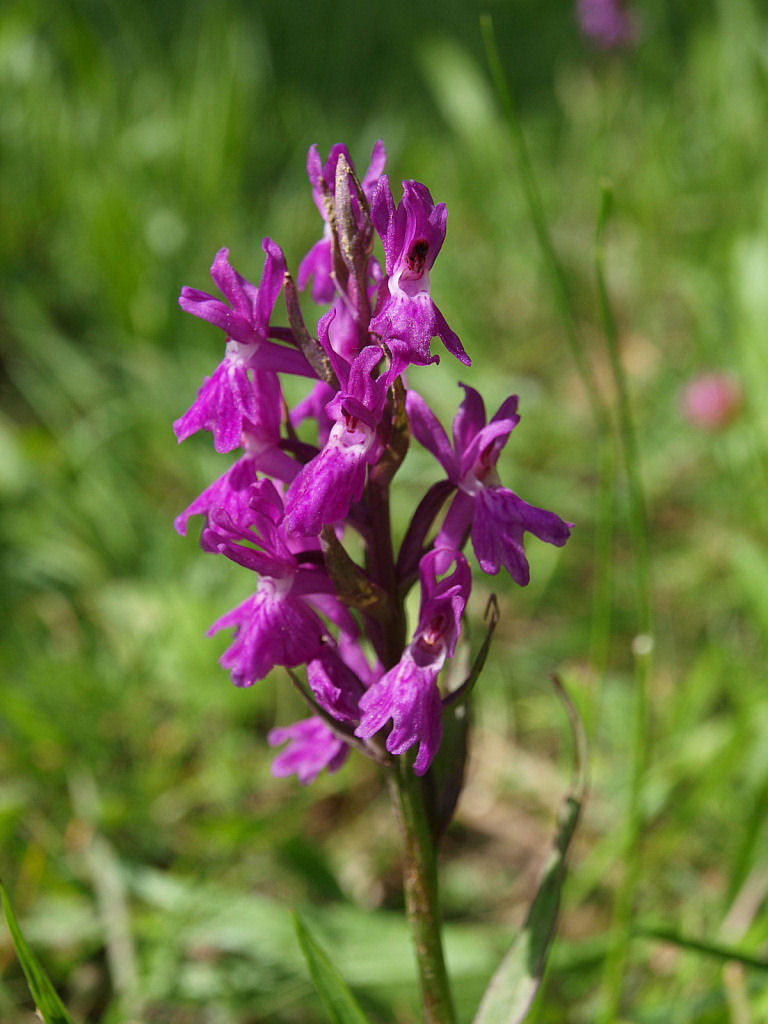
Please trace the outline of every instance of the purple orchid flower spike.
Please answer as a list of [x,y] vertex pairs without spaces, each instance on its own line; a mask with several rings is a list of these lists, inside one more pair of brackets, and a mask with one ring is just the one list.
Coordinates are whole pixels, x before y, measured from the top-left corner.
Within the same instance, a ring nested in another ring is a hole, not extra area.
[[435,204],[427,187],[415,181],[403,181],[403,198],[399,206],[395,207],[387,175],[382,175],[371,203],[371,212],[373,223],[382,240],[385,249],[387,278],[380,288],[377,310],[370,324],[370,331],[380,336],[393,353],[399,373],[409,364],[425,365],[439,361],[439,356],[430,356],[430,341],[438,335],[447,349],[467,366],[471,362],[458,337],[450,328],[430,296],[430,271],[445,239],[447,215],[445,204]]
[[498,458],[511,432],[519,421],[517,395],[506,399],[488,425],[482,397],[473,389],[463,384],[465,395],[454,421],[452,446],[443,428],[422,397],[412,390],[408,393],[406,406],[413,434],[440,462],[457,491],[434,544],[460,549],[470,532],[474,550],[483,572],[496,575],[503,565],[519,585],[528,585],[530,574],[524,548],[524,532],[530,532],[541,540],[559,547],[565,544],[570,534],[570,525],[555,514],[527,504],[513,492],[501,485],[496,468]]
[[[313,199],[325,223],[323,236],[306,255],[299,266],[298,277],[298,286],[302,291],[312,279],[312,296],[315,302],[324,304],[332,302],[336,293],[336,286],[333,279],[332,252],[332,234],[324,198],[325,194],[335,195],[336,170],[339,157],[342,153],[350,167],[354,166],[347,147],[343,144],[337,144],[332,147],[327,161],[323,164],[316,145],[311,146],[308,155],[307,170],[312,188]],[[382,141],[378,139],[373,148],[370,165],[362,182],[363,192],[369,202],[386,163],[386,151]]]
[[381,444],[377,436],[377,429],[382,417],[388,390],[393,378],[391,370],[375,379],[370,375],[382,358],[382,350],[376,345],[368,346],[349,364],[332,351],[328,338],[328,328],[330,317],[326,315],[318,326],[319,339],[326,349],[342,388],[324,409],[333,422],[326,444],[317,456],[304,466],[290,487],[286,497],[286,526],[289,531],[305,537],[317,536],[325,524],[337,522],[346,516],[352,503],[360,500],[364,489],[368,465],[374,463],[380,454]]
[[311,784],[323,769],[332,773],[338,770],[346,760],[350,748],[344,741],[334,734],[319,716],[314,716],[285,727],[274,728],[268,734],[267,739],[270,746],[288,745],[272,762],[272,774],[276,777],[283,777],[295,774],[303,785]]
[[[530,579],[524,544],[526,532],[559,547],[568,539],[571,526],[553,513],[531,506],[501,484],[497,470],[498,457],[519,420],[516,397],[508,398],[489,422],[479,393],[467,386],[449,437],[423,399],[400,379],[410,365],[424,366],[440,361],[430,350],[435,337],[463,364],[470,358],[431,297],[430,274],[446,237],[447,213],[422,183],[404,181],[402,201],[396,204],[384,169],[386,154],[379,141],[362,182],[355,176],[347,147],[335,144],[325,161],[313,145],[306,162],[314,200],[325,224],[325,234],[301,262],[297,283],[329,306],[311,337],[281,250],[269,237],[262,242],[266,260],[258,288],[232,269],[227,248],[219,251],[210,270],[221,296],[184,287],[179,301],[183,309],[226,332],[225,357],[174,427],[180,442],[198,430],[211,430],[217,452],[240,449],[235,462],[176,518],[176,530],[185,535],[191,516],[204,517],[200,546],[258,574],[254,592],[213,624],[208,635],[231,627],[235,632],[220,660],[237,686],[249,687],[279,665],[290,670],[306,664],[307,687],[294,677],[315,716],[269,733],[270,744],[282,747],[274,763],[275,775],[297,774],[303,784],[342,765],[351,746],[380,763],[407,753],[417,776],[428,772],[442,741],[444,708],[466,694],[441,690],[440,673],[455,651],[471,587],[470,567],[462,549],[470,537],[482,570],[495,575],[503,565],[522,586]],[[388,527],[390,484],[408,450],[408,425],[413,436],[437,457],[445,474],[426,491],[413,512],[395,561]],[[405,594],[419,576],[422,602],[415,630],[404,649]],[[281,387],[283,373],[310,378],[303,400],[289,411]],[[290,327],[272,325],[275,303],[284,287]],[[376,231],[384,244],[385,271],[371,254]],[[459,778],[447,781],[439,798],[447,808]],[[357,534],[350,552],[341,545],[351,525]]]
[[293,552],[283,524],[283,503],[275,487],[269,480],[262,480],[249,487],[248,515],[238,523],[225,508],[211,509],[201,540],[202,549],[222,554],[239,564],[257,572],[261,578],[256,592],[213,624],[207,635],[232,626],[236,628],[235,641],[221,658],[221,665],[229,669],[234,685],[247,687],[263,677],[276,665],[294,667],[318,657],[329,631],[309,603],[313,595],[332,596],[334,588],[325,571],[312,564],[302,564],[300,556]]
[[[358,704],[363,715],[355,732],[358,737],[369,739],[391,719],[393,724],[386,741],[386,748],[392,755],[400,755],[418,742],[419,748],[413,767],[415,774],[422,775],[427,771],[439,747],[442,735],[442,702],[436,679],[446,660],[454,654],[460,631],[460,621],[471,590],[471,573],[465,557],[457,551],[439,547],[421,558],[420,569],[422,595],[419,622],[411,642],[406,648],[399,662],[368,689]],[[452,572],[444,575],[452,565]]]
[[269,238],[262,243],[266,256],[261,284],[258,288],[237,273],[229,263],[229,253],[225,247],[218,252],[211,270],[214,281],[229,303],[192,288],[183,288],[179,303],[184,310],[208,321],[226,332],[227,344],[224,359],[211,377],[205,380],[192,407],[173,424],[179,442],[202,429],[213,431],[215,450],[222,453],[240,446],[245,421],[260,424],[263,391],[280,391],[275,372],[280,371],[313,377],[314,373],[301,353],[268,340],[269,321],[284,280],[285,262],[282,250]]

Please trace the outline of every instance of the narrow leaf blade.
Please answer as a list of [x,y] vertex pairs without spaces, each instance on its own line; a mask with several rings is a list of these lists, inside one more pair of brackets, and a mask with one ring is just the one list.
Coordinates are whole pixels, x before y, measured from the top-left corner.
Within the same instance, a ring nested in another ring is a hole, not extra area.
[[5,916],[18,958],[26,977],[30,993],[43,1019],[46,1024],[75,1024],[55,990],[47,975],[24,938],[10,903],[5,887],[0,882],[0,896]]
[[312,936],[298,914],[294,914],[294,921],[297,937],[315,987],[332,1024],[369,1024],[352,993],[324,951]]
[[541,983],[554,933],[560,905],[560,896],[566,872],[566,854],[577,825],[586,790],[585,764],[586,760],[584,731],[576,710],[559,679],[553,678],[556,688],[565,705],[574,736],[576,781],[561,805],[552,851],[522,929],[493,976],[483,996],[473,1024],[521,1024],[525,1019]]
[[764,957],[759,957],[726,944],[712,942],[683,934],[670,927],[659,925],[640,925],[633,929],[633,934],[639,937],[656,940],[675,945],[682,949],[714,957],[723,961],[739,963],[747,967],[768,971],[768,959]]

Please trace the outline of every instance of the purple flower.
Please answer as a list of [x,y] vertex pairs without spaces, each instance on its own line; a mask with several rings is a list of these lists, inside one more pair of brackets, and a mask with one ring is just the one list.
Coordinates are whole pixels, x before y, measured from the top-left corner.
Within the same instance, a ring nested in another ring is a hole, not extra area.
[[[280,389],[275,377],[272,387],[264,386],[254,391],[259,413],[257,422],[245,421],[242,426],[241,444],[246,453],[199,496],[175,521],[175,528],[182,535],[186,535],[188,519],[194,515],[207,515],[210,510],[217,507],[224,508],[235,522],[240,522],[247,513],[251,485],[257,482],[259,471],[289,484],[300,470],[300,464],[280,448],[280,431],[283,403]],[[265,370],[256,372],[265,375]]]
[[326,406],[326,412],[333,422],[326,444],[316,457],[304,466],[290,487],[286,497],[286,526],[289,531],[305,537],[318,536],[324,524],[337,522],[346,516],[352,503],[360,500],[364,489],[368,466],[377,460],[381,447],[377,437],[377,427],[382,417],[388,389],[392,379],[391,371],[375,379],[370,375],[382,358],[381,348],[374,345],[368,346],[349,364],[330,350],[327,335],[327,315],[318,327],[320,338],[330,355],[342,388]]
[[213,624],[207,635],[212,635],[223,628],[236,627],[235,640],[221,658],[222,666],[229,669],[235,686],[249,686],[266,675],[276,665],[295,667],[319,656],[328,633],[326,626],[307,601],[314,595],[333,594],[333,585],[325,572],[311,564],[305,565],[292,550],[290,540],[284,532],[282,501],[273,484],[266,479],[249,487],[248,514],[244,523],[237,523],[225,508],[211,509],[201,540],[203,549],[223,554],[240,565],[260,573],[261,578],[256,592]]
[[444,241],[446,230],[447,211],[444,203],[435,205],[429,190],[424,185],[414,181],[403,181],[403,199],[396,209],[387,176],[383,175],[380,180],[371,203],[372,221],[384,244],[387,277],[380,287],[378,307],[368,329],[381,337],[393,353],[399,373],[410,363],[424,365],[439,361],[439,356],[430,356],[430,341],[435,336],[439,336],[448,350],[467,366],[471,363],[458,337],[450,328],[431,298],[429,273]]
[[[421,559],[420,568],[422,594],[419,622],[411,642],[406,648],[399,662],[368,689],[359,703],[363,716],[355,732],[357,736],[368,740],[391,719],[393,724],[385,746],[392,755],[399,755],[418,742],[420,747],[413,767],[416,775],[423,775],[428,769],[439,747],[442,734],[442,703],[436,679],[446,660],[453,655],[460,632],[460,622],[471,588],[471,576],[467,560],[457,551],[442,548],[431,551]],[[448,576],[444,574],[451,565],[455,566]]]
[[632,17],[621,0],[578,0],[577,9],[579,23],[583,33],[602,49],[612,49],[633,44],[636,39],[636,30]]
[[221,453],[239,447],[245,421],[260,424],[262,406],[271,400],[261,392],[279,391],[275,370],[313,377],[313,372],[301,352],[268,341],[269,321],[284,279],[285,263],[282,250],[268,237],[262,242],[266,257],[261,284],[258,288],[239,275],[230,265],[226,247],[218,252],[211,270],[212,278],[230,305],[196,289],[183,288],[179,303],[184,310],[208,321],[226,332],[227,342],[224,359],[211,376],[205,380],[193,405],[173,426],[180,442],[201,429],[213,431],[215,449]]
[[412,390],[407,393],[407,410],[413,434],[439,461],[457,490],[435,544],[461,549],[470,530],[474,551],[484,573],[497,574],[502,564],[520,586],[529,583],[529,568],[524,549],[524,535],[526,531],[555,546],[563,546],[570,535],[570,526],[555,514],[527,504],[513,492],[501,485],[496,468],[497,460],[511,432],[519,421],[516,395],[506,399],[487,426],[485,408],[481,396],[471,387],[464,385],[465,395],[453,422],[453,447],[443,428],[422,397]]
[[360,699],[365,692],[366,686],[354,670],[348,665],[335,645],[330,642],[325,644],[319,655],[308,664],[308,679],[310,687],[319,705],[336,719],[349,723],[357,723],[360,717],[358,705]]
[[303,785],[311,783],[323,769],[333,772],[337,771],[345,761],[349,751],[348,745],[331,731],[320,717],[315,716],[285,727],[275,728],[270,731],[267,738],[270,746],[278,746],[284,743],[289,744],[273,761],[272,772],[275,777],[283,777],[295,774]]
[[223,628],[235,627],[235,640],[221,657],[220,664],[230,671],[232,682],[239,687],[250,687],[256,681],[263,678],[277,665],[295,667],[305,663],[319,651],[326,631],[322,622],[304,602],[290,596],[290,580],[263,577],[260,581],[256,592],[234,609],[217,620],[207,632],[210,637]]
[[[336,294],[336,285],[333,279],[332,233],[328,218],[329,213],[323,196],[335,194],[336,170],[339,157],[342,153],[350,167],[354,166],[347,148],[343,143],[332,146],[327,162],[323,164],[316,145],[311,146],[308,155],[307,170],[315,203],[325,222],[323,238],[314,245],[301,262],[298,273],[298,287],[303,290],[311,278],[313,300],[321,304],[330,303]],[[378,139],[373,148],[370,165],[362,182],[363,192],[369,201],[386,164],[386,152],[382,141]]]
[[[331,349],[343,357],[347,362],[351,362],[371,340],[366,330],[362,337],[362,347],[361,343],[361,333],[358,328],[358,323],[347,296],[338,293],[332,307],[333,316],[328,323],[328,337]],[[370,303],[374,302],[377,284],[373,283],[369,288],[369,294],[368,298]],[[383,279],[383,273],[375,263],[377,273],[373,276],[376,283]]]
[[175,530],[185,537],[189,518],[194,515],[207,515],[213,508],[222,508],[234,521],[241,522],[248,516],[251,485],[259,481],[259,470],[285,482],[290,482],[300,470],[300,464],[276,446],[260,446],[246,427],[243,433],[243,445],[246,453],[239,459],[220,477],[204,491],[174,521]]

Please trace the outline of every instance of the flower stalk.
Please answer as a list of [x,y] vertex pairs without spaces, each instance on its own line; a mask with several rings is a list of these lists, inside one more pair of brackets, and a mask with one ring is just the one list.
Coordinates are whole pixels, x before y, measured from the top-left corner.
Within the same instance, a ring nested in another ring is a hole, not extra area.
[[455,1024],[456,1018],[443,951],[438,893],[437,862],[437,851],[426,809],[423,791],[423,781],[414,776],[404,759],[399,758],[389,776],[391,796],[399,822],[404,848],[403,880],[406,910],[416,954],[425,1024]]

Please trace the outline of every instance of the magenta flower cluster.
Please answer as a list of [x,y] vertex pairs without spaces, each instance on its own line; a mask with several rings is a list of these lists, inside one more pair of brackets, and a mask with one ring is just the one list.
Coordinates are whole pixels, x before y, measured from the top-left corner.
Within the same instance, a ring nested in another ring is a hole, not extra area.
[[[191,516],[203,516],[201,546],[256,573],[254,593],[212,625],[210,633],[233,628],[233,641],[220,660],[237,686],[250,687],[277,666],[286,668],[312,710],[311,718],[271,731],[269,743],[283,747],[272,766],[276,775],[295,774],[306,784],[324,769],[338,769],[352,747],[382,762],[416,748],[413,771],[427,772],[440,746],[446,700],[440,672],[456,650],[471,586],[471,569],[463,550],[469,540],[482,571],[495,575],[503,566],[521,586],[529,581],[524,534],[561,547],[571,528],[555,514],[535,507],[501,484],[496,467],[500,453],[519,420],[516,395],[507,399],[488,422],[481,395],[467,385],[454,421],[452,442],[423,397],[407,387],[407,367],[438,362],[430,347],[435,338],[466,367],[471,361],[431,296],[430,273],[445,239],[447,211],[420,182],[404,181],[402,199],[396,204],[384,169],[386,152],[378,141],[365,177],[358,179],[346,146],[335,145],[324,163],[314,145],[307,160],[313,197],[324,222],[323,235],[299,265],[297,289],[279,245],[267,238],[261,283],[256,287],[231,267],[227,248],[216,254],[211,273],[222,299],[191,288],[181,290],[181,308],[219,327],[226,337],[223,360],[203,384],[192,407],[173,425],[180,442],[199,430],[211,431],[217,453],[239,451],[234,463],[176,519],[176,530],[185,535]],[[406,454],[411,433],[436,459],[445,474],[423,495],[395,554],[389,515],[389,487]],[[313,300],[329,306],[312,333],[304,322],[297,292],[310,286]],[[287,375],[308,381],[305,398],[290,410],[280,382]],[[406,627],[405,596],[418,580],[421,592],[419,619],[411,632]],[[288,325],[275,324],[275,306],[283,292]],[[384,267],[373,253],[377,234],[384,251]],[[361,558],[356,562],[347,551],[354,536]],[[306,682],[293,671],[306,664]]]

